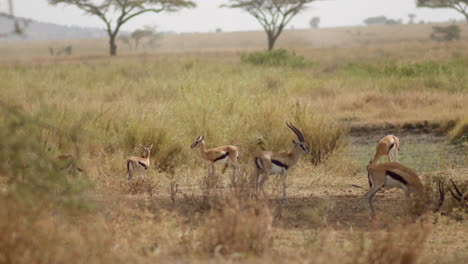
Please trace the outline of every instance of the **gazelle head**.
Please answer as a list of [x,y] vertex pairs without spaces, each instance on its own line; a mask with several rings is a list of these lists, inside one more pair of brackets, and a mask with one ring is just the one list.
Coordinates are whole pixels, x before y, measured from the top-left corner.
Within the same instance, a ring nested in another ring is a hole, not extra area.
[[295,148],[301,152],[303,154],[309,154],[310,151],[304,140],[304,137],[300,130],[293,125],[289,123],[286,123],[286,124],[296,135],[299,141],[292,140],[293,143]]
[[143,149],[142,153],[142,157],[144,158],[148,158],[150,155],[151,150],[153,146],[153,144],[149,145],[148,147],[146,147],[142,145],[139,146]]
[[201,142],[203,142],[204,138],[204,136],[199,136],[196,140],[191,146],[192,149],[200,145],[198,144]]

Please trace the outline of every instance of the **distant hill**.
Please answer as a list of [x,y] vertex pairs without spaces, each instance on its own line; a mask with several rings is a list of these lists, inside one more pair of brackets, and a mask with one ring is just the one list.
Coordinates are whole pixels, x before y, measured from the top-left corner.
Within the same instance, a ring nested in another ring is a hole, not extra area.
[[[49,40],[81,39],[85,39],[102,38],[107,36],[106,32],[102,29],[96,28],[90,28],[74,26],[68,26],[39,22],[31,19],[19,18],[22,23],[25,22],[27,26],[23,35],[20,36],[16,35],[10,35],[0,38],[0,42],[34,41]],[[3,14],[0,14],[0,34],[10,33],[13,28],[14,24],[12,20],[8,18]]]

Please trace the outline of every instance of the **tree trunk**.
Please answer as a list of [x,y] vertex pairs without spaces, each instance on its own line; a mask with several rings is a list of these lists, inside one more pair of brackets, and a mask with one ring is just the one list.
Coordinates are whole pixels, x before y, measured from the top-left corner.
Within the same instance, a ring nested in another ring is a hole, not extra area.
[[276,39],[273,34],[269,33],[267,33],[268,39],[268,51],[269,51],[273,50],[276,40]]
[[109,42],[110,50],[110,56],[116,56],[117,54],[117,46],[115,42],[116,41],[116,37],[115,35],[111,35],[110,38]]

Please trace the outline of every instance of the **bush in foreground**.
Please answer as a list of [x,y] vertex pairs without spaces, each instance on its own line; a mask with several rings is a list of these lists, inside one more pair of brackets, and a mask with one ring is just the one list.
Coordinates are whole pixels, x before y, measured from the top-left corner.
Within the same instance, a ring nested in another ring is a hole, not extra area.
[[313,63],[306,61],[304,57],[296,55],[294,51],[290,51],[283,49],[277,49],[279,50],[266,51],[262,51],[245,54],[241,54],[241,62],[255,65],[266,66],[285,66],[301,68],[304,67],[311,66]]

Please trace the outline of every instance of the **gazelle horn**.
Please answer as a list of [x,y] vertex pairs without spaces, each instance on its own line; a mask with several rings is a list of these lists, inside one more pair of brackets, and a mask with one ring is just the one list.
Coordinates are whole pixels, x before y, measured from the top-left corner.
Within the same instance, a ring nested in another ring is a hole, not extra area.
[[298,129],[293,125],[289,123],[286,123],[287,126],[297,135],[298,139],[300,142],[304,142],[304,137],[302,133],[301,133],[299,129]]

